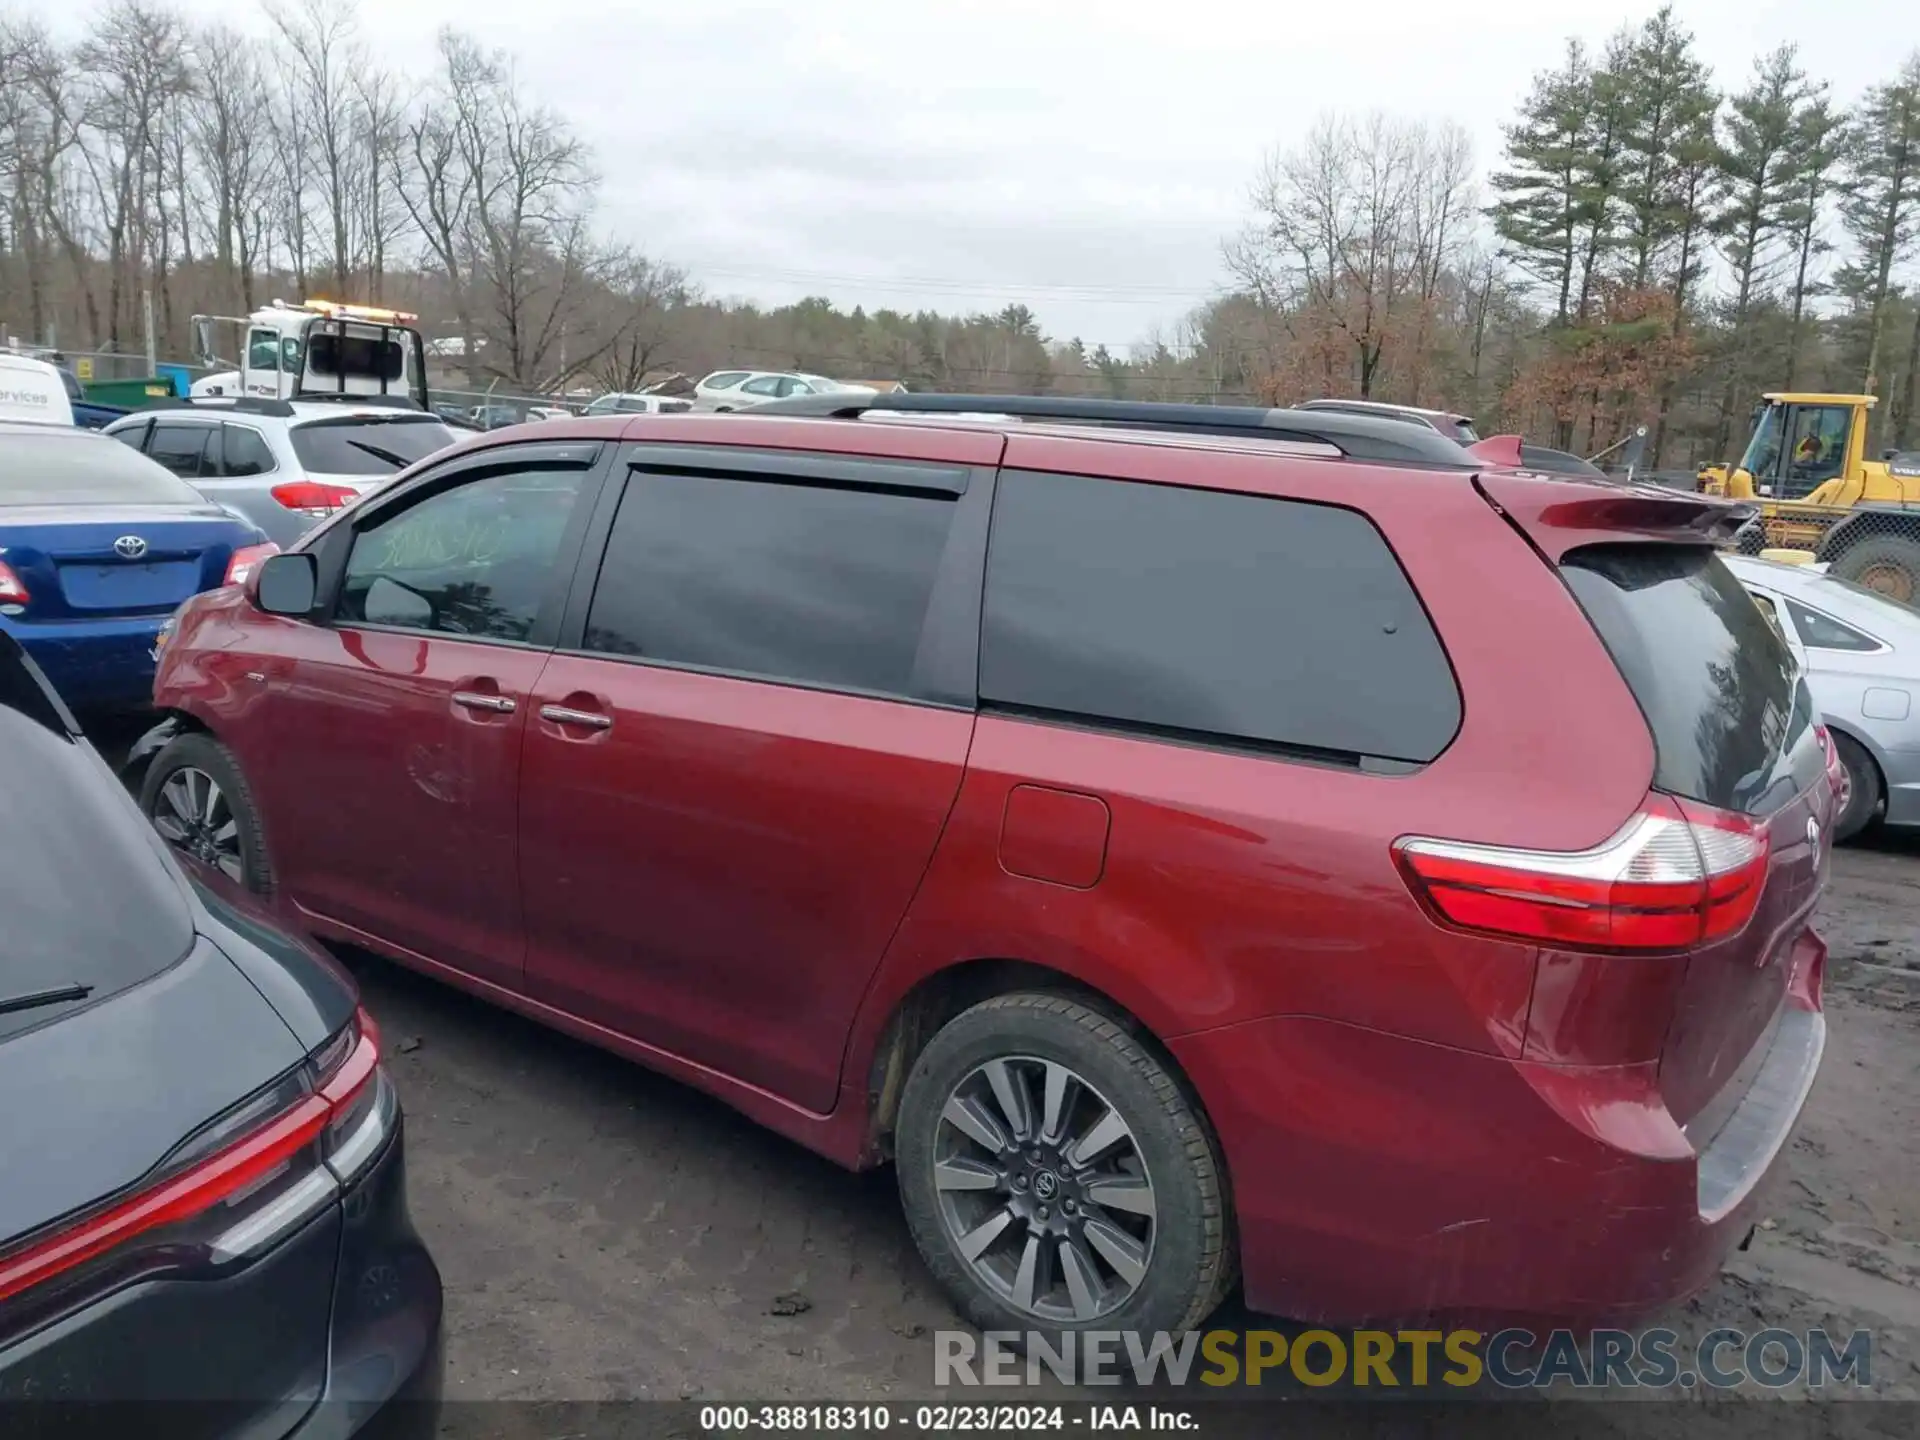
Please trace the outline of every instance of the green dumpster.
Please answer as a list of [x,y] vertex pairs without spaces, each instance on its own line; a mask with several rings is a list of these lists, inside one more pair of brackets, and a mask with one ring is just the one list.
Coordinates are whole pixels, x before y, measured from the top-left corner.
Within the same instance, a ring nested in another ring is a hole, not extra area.
[[87,399],[99,404],[133,408],[161,399],[178,398],[173,377],[150,376],[135,378],[84,382],[82,387]]

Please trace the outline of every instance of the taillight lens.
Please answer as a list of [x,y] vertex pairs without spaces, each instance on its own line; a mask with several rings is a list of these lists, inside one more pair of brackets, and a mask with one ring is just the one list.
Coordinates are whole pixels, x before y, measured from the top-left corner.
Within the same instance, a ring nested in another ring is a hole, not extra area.
[[274,487],[270,492],[276,502],[285,508],[318,518],[324,518],[352,504],[358,497],[358,492],[350,487],[308,480],[287,483]]
[[236,585],[245,583],[260,563],[271,556],[279,553],[278,545],[271,542],[237,548],[230,559],[225,579],[227,585]]
[[29,592],[13,570],[3,562],[0,562],[0,605],[13,606],[25,606],[31,599]]
[[257,1254],[289,1235],[335,1200],[378,1154],[397,1117],[397,1104],[378,1062],[378,1034],[364,1011],[317,1055],[309,1070],[291,1076],[282,1093],[251,1099],[239,1112],[201,1133],[216,1136],[209,1154],[194,1156],[147,1187],[0,1259],[0,1301],[77,1274],[94,1262],[148,1270],[177,1269],[197,1262],[219,1264]]
[[1850,779],[1840,759],[1836,743],[1827,727],[1819,724],[1814,728],[1821,746],[1825,762],[1826,773],[1834,795],[1836,810],[1844,810],[1850,802]]
[[1769,854],[1766,829],[1748,818],[1673,797],[1653,794],[1640,811],[1603,844],[1581,852],[1530,851],[1419,837],[1405,838],[1394,845],[1396,858],[1411,888],[1439,917],[1462,928],[1573,949],[1669,951],[1738,933],[1752,916],[1765,883]]

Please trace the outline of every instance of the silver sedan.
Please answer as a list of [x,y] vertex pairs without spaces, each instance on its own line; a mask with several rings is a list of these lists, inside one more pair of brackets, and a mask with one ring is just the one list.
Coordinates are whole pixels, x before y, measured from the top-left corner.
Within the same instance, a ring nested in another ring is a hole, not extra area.
[[1809,687],[1848,774],[1851,798],[1836,827],[1836,840],[1848,839],[1877,819],[1891,826],[1920,825],[1920,620],[1920,611],[1810,567],[1784,565],[1730,554],[1724,561],[1775,623],[1806,671]]

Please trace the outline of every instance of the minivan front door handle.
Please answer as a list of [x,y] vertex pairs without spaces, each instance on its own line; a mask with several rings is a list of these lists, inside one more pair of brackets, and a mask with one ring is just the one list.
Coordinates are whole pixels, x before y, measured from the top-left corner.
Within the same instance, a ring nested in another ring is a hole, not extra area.
[[514,713],[516,707],[515,699],[502,695],[471,691],[456,691],[451,696],[453,703],[468,709],[504,714]]
[[541,706],[540,717],[553,723],[575,725],[593,729],[604,730],[612,726],[612,718],[606,714],[550,704]]

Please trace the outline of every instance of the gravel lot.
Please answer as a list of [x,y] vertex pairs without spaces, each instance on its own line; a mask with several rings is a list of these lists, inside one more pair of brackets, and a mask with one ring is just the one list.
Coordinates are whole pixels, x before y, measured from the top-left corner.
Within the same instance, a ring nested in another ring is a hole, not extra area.
[[[899,1218],[891,1172],[854,1177],[759,1129],[703,1095],[376,960],[351,958],[383,1028],[407,1109],[413,1210],[443,1269],[448,1291],[450,1396],[536,1400],[906,1398],[930,1393],[933,1330],[957,1323],[925,1273]],[[1885,841],[1841,852],[1823,926],[1834,954],[1829,1055],[1766,1224],[1712,1288],[1663,1322],[1697,1335],[1719,1325],[1874,1329],[1874,1392],[1920,1399],[1920,841]],[[1666,1426],[1645,1409],[1621,1433],[1647,1434]],[[1230,1307],[1218,1323],[1271,1325]]]

